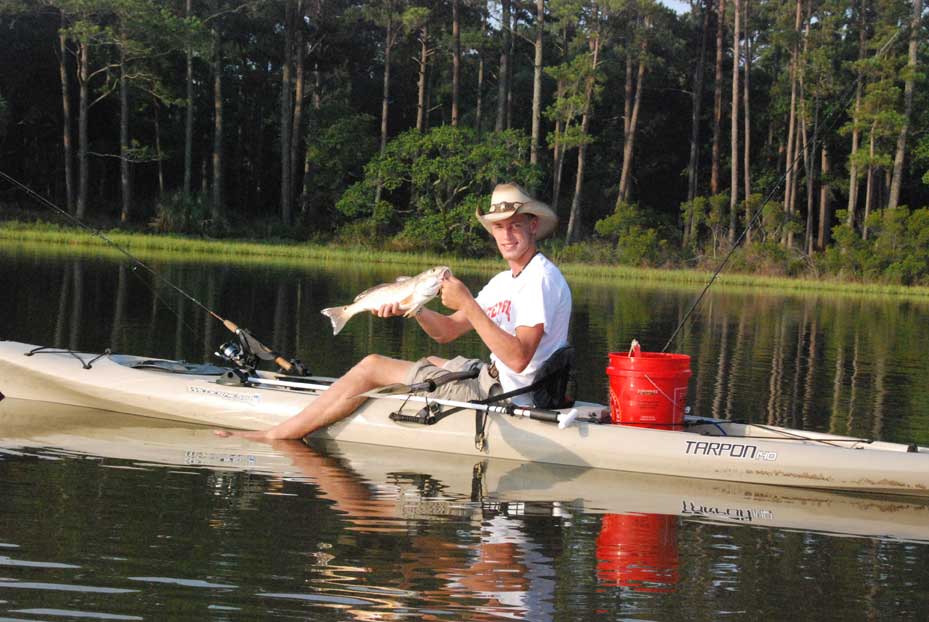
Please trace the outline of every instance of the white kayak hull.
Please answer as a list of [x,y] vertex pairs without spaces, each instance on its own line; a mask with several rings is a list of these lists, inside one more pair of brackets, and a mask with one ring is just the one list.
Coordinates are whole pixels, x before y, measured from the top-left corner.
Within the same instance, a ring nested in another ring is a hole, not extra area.
[[[402,402],[372,398],[352,416],[314,435],[321,438],[466,455],[610,470],[809,488],[929,496],[929,448],[889,443],[851,440],[825,434],[719,421],[688,426],[684,432],[592,423],[582,419],[605,408],[596,404],[580,404],[581,419],[563,429],[552,423],[504,414],[488,414],[485,446],[480,450],[475,447],[474,414],[462,411],[430,426],[396,422],[389,417]],[[268,428],[299,412],[320,395],[320,389],[256,386],[228,386],[218,383],[216,376],[169,372],[131,367],[146,358],[107,354],[84,366],[98,355],[46,351],[26,357],[36,346],[6,341],[0,343],[0,392],[9,398],[55,403],[208,426],[254,430]],[[423,404],[410,402],[403,412],[414,414]],[[310,383],[324,383],[329,379],[317,378]]]

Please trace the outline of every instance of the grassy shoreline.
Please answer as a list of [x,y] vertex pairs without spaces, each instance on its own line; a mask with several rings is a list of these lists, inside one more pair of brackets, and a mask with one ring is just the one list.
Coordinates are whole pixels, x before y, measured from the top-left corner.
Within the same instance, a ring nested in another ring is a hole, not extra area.
[[[499,258],[465,258],[427,253],[413,253],[277,240],[266,241],[246,240],[213,240],[185,236],[111,230],[101,234],[113,243],[84,229],[37,222],[7,221],[0,223],[0,245],[55,253],[103,256],[117,258],[124,255],[114,244],[141,258],[160,260],[222,262],[239,264],[264,263],[293,266],[306,262],[355,263],[422,266],[448,263],[465,272],[488,272],[500,269]],[[929,298],[929,287],[919,287],[821,279],[775,277],[723,272],[714,286],[724,288],[777,290],[785,293],[814,292],[831,292],[925,299]],[[558,262],[566,276],[592,281],[619,280],[671,286],[701,287],[711,279],[712,273],[703,270],[642,268],[628,266]]]

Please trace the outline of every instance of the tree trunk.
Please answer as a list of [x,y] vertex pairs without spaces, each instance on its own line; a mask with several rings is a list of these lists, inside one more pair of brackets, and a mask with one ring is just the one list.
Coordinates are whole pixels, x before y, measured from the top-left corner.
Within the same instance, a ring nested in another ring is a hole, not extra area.
[[898,135],[888,202],[888,208],[893,209],[897,207],[899,200],[902,182],[904,157],[909,127],[912,114],[914,85],[916,70],[918,37],[920,32],[920,25],[922,10],[922,0],[913,0],[913,13],[910,26],[907,71],[904,89],[904,103],[903,122]]
[[[789,110],[787,149],[785,164],[786,175],[785,180],[785,187],[784,210],[789,217],[793,215],[792,211],[795,180],[794,169],[795,158],[794,157],[796,137],[796,115],[799,62],[799,46],[796,42],[791,50],[790,75],[791,90]],[[799,38],[801,18],[801,0],[796,0],[795,21],[794,31]],[[793,240],[793,233],[786,230],[781,242],[788,247],[792,246]]]
[[731,96],[731,112],[730,137],[731,149],[730,154],[731,164],[730,187],[730,213],[728,239],[730,247],[734,245],[736,237],[738,206],[739,168],[739,101],[740,58],[741,46],[740,40],[741,20],[741,0],[734,0],[733,10],[734,14],[733,41],[732,47],[733,53]]
[[159,199],[163,198],[165,191],[164,168],[164,161],[161,144],[160,119],[160,106],[158,100],[154,99],[153,103],[154,115],[155,143],[156,149],[157,171],[159,194]]
[[[574,197],[572,201],[566,238],[566,243],[570,244],[579,234],[581,218],[581,196],[584,178],[586,154],[586,143],[582,143],[578,149],[578,159]],[[587,136],[589,129],[589,124],[592,113],[592,103],[595,79],[593,75],[598,66],[599,60],[600,43],[599,32],[595,32],[592,47],[591,74],[588,78],[585,87],[585,102],[581,125],[581,136]]]
[[214,26],[212,33],[213,38],[214,116],[214,129],[212,163],[212,196],[211,215],[214,226],[218,226],[223,214],[223,128],[222,69],[221,42],[218,27]]
[[530,156],[530,163],[534,165],[538,163],[540,150],[541,118],[542,79],[543,59],[543,39],[545,4],[544,0],[536,0],[536,30],[534,54],[533,94],[532,105],[531,145]]
[[871,212],[874,193],[874,189],[875,169],[873,164],[875,151],[875,140],[874,136],[877,128],[874,122],[871,127],[869,141],[869,162],[866,175],[866,186],[865,207],[862,228],[862,240],[868,240],[868,230],[867,219]]
[[[858,200],[859,186],[859,171],[856,156],[859,149],[860,131],[858,125],[861,106],[864,76],[863,71],[859,69],[857,75],[855,107],[853,118],[852,143],[850,156],[848,205],[847,210],[847,223],[849,227],[854,228]],[[866,50],[865,15],[865,0],[860,0],[858,12],[859,46],[858,60],[861,61],[865,58]]]
[[498,97],[495,127],[495,131],[499,132],[504,130],[506,122],[506,110],[508,95],[508,87],[507,80],[509,73],[510,29],[510,0],[502,0],[501,7],[502,40],[501,47],[501,52],[498,76]]
[[453,50],[452,67],[452,91],[451,114],[451,124],[453,128],[458,126],[459,117],[460,66],[461,52],[460,33],[459,0],[452,0],[452,14],[453,18],[452,29]]
[[[193,59],[192,47],[189,43],[186,48],[186,112],[184,142],[184,174],[183,189],[185,197],[191,194],[192,177],[192,152],[194,113],[193,84]],[[192,0],[186,0],[186,16],[189,20],[192,16]]]
[[[703,23],[699,55],[694,73],[692,95],[692,118],[690,148],[688,170],[688,190],[687,201],[692,202],[697,194],[699,158],[698,146],[700,133],[700,125],[702,102],[702,95],[705,67],[706,49],[708,34],[710,7],[703,3]],[[692,221],[685,224],[684,245],[686,246],[692,233]]]
[[88,143],[89,71],[89,43],[82,40],[79,44],[78,66],[79,86],[78,146],[78,189],[76,215],[78,219],[82,219],[86,216],[89,176]]
[[831,216],[831,208],[830,204],[831,196],[831,192],[829,182],[830,164],[826,145],[824,141],[821,148],[821,178],[820,189],[819,212],[818,234],[816,248],[821,251],[825,250],[826,245],[829,241],[828,228],[830,224]]
[[750,89],[751,54],[752,54],[749,20],[750,0],[742,0],[744,4],[744,18],[743,22],[744,36],[744,91],[743,102],[744,112],[743,151],[743,168],[745,211],[746,243],[750,244],[752,240],[752,231],[750,226],[753,215],[751,211],[750,199],[751,195],[751,154],[750,150],[751,140]]
[[68,213],[73,214],[75,210],[73,182],[73,162],[71,132],[71,111],[69,85],[67,70],[67,39],[64,33],[65,23],[65,18],[63,13],[61,19],[61,30],[59,30],[59,74],[62,91],[62,129],[63,151],[65,182],[66,206]]
[[508,29],[509,35],[509,59],[507,65],[507,77],[506,82],[507,86],[506,99],[505,128],[508,130],[512,129],[512,119],[514,70],[515,62],[515,49],[516,37],[512,34],[517,28],[517,22],[518,16],[513,14],[511,1],[510,21],[510,25]]
[[[808,125],[807,121],[809,116],[806,107],[806,89],[802,72],[799,79],[801,97],[800,104],[801,109],[800,130],[801,135],[806,187],[806,224],[803,248],[807,254],[812,254],[813,247],[814,206],[815,152],[815,147],[809,139]],[[812,20],[812,8],[810,0],[807,0],[807,12],[805,18],[805,22],[802,54],[805,59],[808,55],[810,32],[810,27]],[[819,104],[817,96],[813,120],[814,126],[813,135],[817,135]]]
[[807,214],[804,241],[804,249],[807,254],[813,254],[814,225],[815,221],[814,216],[815,211],[814,206],[815,152],[815,145],[810,144],[805,120],[801,120],[801,132],[803,143],[802,147],[806,181],[806,206]]
[[[631,169],[634,152],[634,145],[646,69],[646,64],[647,39],[643,36],[640,46],[640,53],[631,115],[626,126],[626,132],[624,136],[622,170],[619,185],[619,190],[615,206],[617,208],[628,199],[631,182]],[[648,28],[648,22],[645,27]]]
[[281,178],[280,196],[281,220],[286,227],[292,223],[292,185],[293,169],[291,159],[292,124],[293,118],[292,62],[293,48],[294,14],[293,0],[287,0],[284,6],[284,44],[281,67],[280,132]]
[[120,75],[119,79],[120,105],[120,169],[121,203],[120,222],[125,223],[129,221],[131,206],[131,190],[129,164],[129,126],[128,83],[125,49],[120,45],[119,54],[119,69]]
[[293,51],[295,58],[294,81],[294,100],[293,121],[291,127],[290,159],[291,171],[291,202],[295,198],[302,196],[303,192],[298,192],[298,183],[302,188],[303,172],[304,168],[301,163],[306,160],[300,156],[305,151],[302,147],[304,143],[304,134],[302,130],[303,106],[305,86],[304,71],[305,46],[303,32],[303,22],[305,14],[305,6],[302,0],[298,0],[296,7],[295,32]]
[[723,57],[723,48],[726,0],[718,0],[716,44],[715,78],[714,89],[714,115],[712,139],[711,172],[710,191],[713,196],[719,193],[721,131],[722,105]]
[[484,70],[485,66],[484,57],[483,42],[486,35],[487,17],[486,5],[481,9],[481,46],[478,50],[478,64],[477,87],[476,98],[475,121],[475,130],[479,136],[481,132],[482,118],[482,97],[484,77]]
[[631,123],[634,93],[634,73],[633,69],[634,63],[631,47],[627,47],[626,54],[624,89],[624,114],[623,118],[624,128],[624,139],[628,136]]
[[[386,26],[385,43],[384,69],[382,95],[382,110],[379,153],[382,157],[386,150],[388,130],[389,99],[390,95],[390,72],[391,54],[394,38],[394,27],[392,19],[389,18]],[[380,202],[382,191],[382,183],[379,177],[377,182],[375,196],[375,206]]]
[[418,61],[418,94],[417,107],[416,128],[418,132],[423,132],[425,128],[426,100],[426,80],[428,57],[429,53],[428,44],[428,26],[423,24],[420,34],[420,57]]

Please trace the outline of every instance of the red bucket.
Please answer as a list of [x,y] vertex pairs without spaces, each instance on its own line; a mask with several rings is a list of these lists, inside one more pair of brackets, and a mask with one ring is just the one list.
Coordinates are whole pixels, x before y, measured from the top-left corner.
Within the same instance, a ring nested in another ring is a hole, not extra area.
[[609,353],[610,364],[606,371],[609,378],[611,419],[615,423],[665,429],[671,429],[683,423],[687,399],[688,384],[691,373],[689,356],[684,354],[641,352],[635,342],[629,353]]

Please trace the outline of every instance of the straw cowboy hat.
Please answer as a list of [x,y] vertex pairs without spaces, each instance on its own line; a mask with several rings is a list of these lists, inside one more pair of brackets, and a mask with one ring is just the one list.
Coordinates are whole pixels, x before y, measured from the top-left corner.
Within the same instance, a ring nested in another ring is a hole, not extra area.
[[557,224],[557,216],[549,206],[529,196],[524,189],[514,183],[505,183],[496,185],[492,195],[490,209],[483,215],[478,207],[475,215],[487,231],[492,233],[492,224],[509,218],[517,214],[531,214],[537,217],[538,223],[536,239],[542,239],[553,233]]

